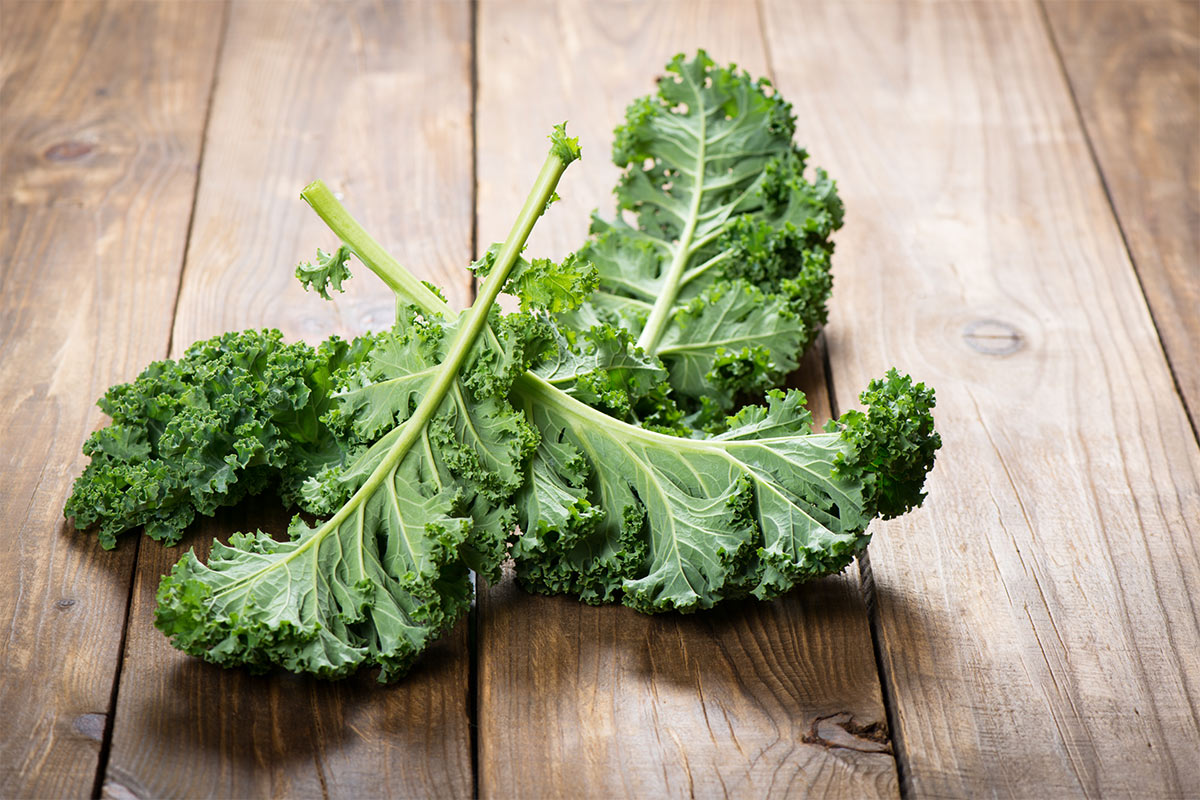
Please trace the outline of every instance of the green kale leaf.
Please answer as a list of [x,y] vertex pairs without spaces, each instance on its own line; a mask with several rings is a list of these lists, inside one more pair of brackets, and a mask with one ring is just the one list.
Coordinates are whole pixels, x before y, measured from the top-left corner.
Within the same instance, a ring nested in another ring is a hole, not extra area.
[[868,412],[849,411],[825,433],[812,433],[802,393],[771,391],[766,406],[751,406],[726,419],[721,433],[701,438],[679,438],[621,423],[567,396],[531,372],[517,380],[513,393],[542,436],[519,499],[522,531],[512,550],[519,577],[527,588],[546,593],[572,593],[591,603],[619,600],[641,611],[695,610],[749,594],[762,599],[773,597],[803,581],[840,571],[868,544],[867,526],[876,516],[891,517],[921,503],[920,490],[940,442],[932,423],[933,392],[894,371],[863,393]]
[[616,132],[612,158],[624,171],[616,189],[618,216],[610,222],[595,216],[590,239],[577,253],[597,266],[600,288],[585,307],[567,318],[567,324],[582,328],[602,319],[634,332],[638,346],[667,365],[671,384],[686,405],[697,406],[701,397],[716,409],[729,409],[738,393],[759,393],[782,382],[826,320],[826,304],[832,285],[829,269],[833,245],[829,236],[842,225],[843,208],[833,181],[819,168],[811,180],[805,175],[807,154],[792,143],[796,123],[790,107],[765,80],[754,80],[734,67],[719,67],[701,50],[692,61],[678,55],[667,67],[656,94],[633,102]]
[[333,337],[315,350],[304,343],[285,344],[278,330],[228,333],[190,346],[181,359],[153,362],[132,382],[111,387],[98,404],[113,422],[93,434],[83,446],[91,461],[75,484],[64,510],[80,529],[97,524],[101,545],[111,549],[120,533],[143,525],[147,535],[168,545],[175,544],[197,514],[207,515],[273,485],[286,503],[302,502],[301,485],[324,469],[341,462],[357,443],[337,438],[320,419],[330,410],[335,373],[361,361],[371,346],[367,336],[348,343]]
[[[331,517],[313,526],[294,519],[288,542],[277,542],[265,533],[235,536],[228,546],[216,545],[207,565],[190,552],[160,584],[156,623],[180,649],[215,663],[264,669],[272,665],[328,677],[341,676],[366,663],[381,667],[381,681],[402,675],[421,651],[465,611],[471,599],[470,567],[496,577],[514,515],[504,504],[523,479],[521,468],[536,442],[536,434],[506,400],[507,386],[495,375],[522,369],[522,357],[466,344],[480,329],[464,316],[453,324],[411,316],[378,342],[338,397],[339,423],[375,444],[343,469],[322,478],[349,496]],[[477,370],[488,373],[486,382],[471,381]]]
[[[513,270],[525,241],[566,166],[559,154],[572,152],[560,127],[545,165],[474,304],[461,315],[402,306],[393,331],[375,338],[373,349],[353,368],[340,372],[334,407],[324,419],[330,429],[373,444],[357,457],[308,481],[305,490],[328,506],[346,497],[327,518],[311,525],[298,518],[290,525],[290,541],[278,541],[264,533],[232,536],[229,545],[216,545],[206,565],[190,551],[159,584],[156,624],[182,650],[217,664],[263,670],[272,666],[329,677],[342,676],[365,664],[379,666],[382,681],[401,676],[420,652],[464,613],[471,599],[470,569],[496,579],[516,512],[509,500],[524,480],[524,465],[537,443],[537,434],[508,400],[511,382],[531,362],[526,347],[540,340],[537,319],[502,320],[492,306]],[[408,275],[397,278],[397,292],[427,299],[437,295]],[[329,191],[316,183],[305,192]]]

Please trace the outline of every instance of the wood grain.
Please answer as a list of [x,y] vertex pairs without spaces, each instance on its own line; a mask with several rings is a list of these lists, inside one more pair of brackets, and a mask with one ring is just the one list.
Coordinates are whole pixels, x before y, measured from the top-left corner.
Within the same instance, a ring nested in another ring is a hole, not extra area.
[[938,387],[938,425],[945,438],[925,509],[882,527],[871,548],[885,676],[897,712],[899,756],[914,797],[1193,796],[1200,783],[1200,639],[1195,598],[1200,597],[1200,458],[1036,4],[766,3],[766,24],[778,85],[810,123],[808,140],[838,178],[849,212],[839,243],[840,275],[827,334],[838,402],[845,407],[862,384],[894,363]]
[[337,240],[298,195],[313,179],[322,178],[377,240],[418,276],[445,288],[450,303],[464,308],[471,301],[470,286],[463,278],[471,227],[470,24],[467,0],[444,2],[257,3],[236,2],[218,78],[182,292],[190,305],[177,316],[173,336],[177,353],[192,342],[236,328],[269,326],[281,329],[287,338],[316,342],[333,333],[347,336],[392,325],[395,299],[365,267],[350,265],[356,276],[330,304],[303,289],[292,273],[297,262],[314,259],[317,246],[331,251]]
[[[895,797],[897,783],[864,606],[852,576],[815,583],[772,604],[740,603],[712,613],[647,617],[620,607],[586,607],[574,599],[529,596],[510,580],[480,592],[478,648],[479,791],[483,797],[596,797],[785,796],[808,793]],[[760,75],[767,65],[753,3],[679,3],[484,2],[478,7],[478,226],[481,244],[502,236],[544,152],[550,125],[568,118],[585,157],[568,172],[558,190],[564,200],[540,221],[531,239],[530,254],[561,256],[583,242],[591,208],[609,209],[617,171],[608,159],[611,131],[631,99],[653,91],[653,80],[673,53],[705,47],[720,61],[735,60]],[[820,356],[804,372],[817,380],[804,386],[824,410]]]
[[[838,245],[833,316],[825,335],[839,407],[893,363],[938,386],[944,447],[925,509],[876,529],[872,553],[884,678],[900,728],[889,742],[857,574],[816,583],[772,604],[740,603],[705,615],[655,617],[523,594],[509,581],[480,593],[478,640],[478,793],[492,796],[897,795],[896,748],[911,796],[1193,796],[1200,783],[1200,455],[1178,394],[1198,409],[1198,16],[1195,3],[1001,2],[762,1],[654,3],[479,0],[478,205],[472,209],[470,2],[232,3],[188,2],[3,2],[0,13],[0,569],[0,709],[0,797],[80,796],[92,792],[103,741],[112,733],[104,796],[464,796],[472,793],[467,625],[436,645],[403,683],[383,688],[368,673],[338,684],[220,670],[176,653],[152,626],[154,588],[181,551],[140,546],[116,711],[110,707],[134,559],[131,543],[110,554],[63,524],[60,508],[84,462],[78,446],[102,418],[90,401],[152,360],[224,329],[273,325],[308,341],[389,324],[392,301],[365,269],[332,304],[302,292],[291,266],[333,240],[296,195],[311,178],[324,177],[389,249],[464,305],[472,213],[483,244],[503,235],[543,154],[548,126],[569,117],[586,157],[565,176],[562,202],[538,225],[529,252],[560,256],[581,242],[591,207],[610,208],[609,134],[629,98],[647,92],[670,54],[699,47],[773,77],[800,114],[799,138],[838,180],[850,214]],[[197,526],[184,543],[198,549],[238,528],[283,529],[284,512],[261,501]],[[796,378],[821,410],[828,407],[819,352]],[[217,77],[190,240],[187,236],[213,76]]]
[[[364,268],[332,304],[304,293],[292,276],[293,264],[336,241],[299,197],[300,189],[318,175],[343,193],[350,209],[420,275],[438,281],[458,302],[468,297],[471,196],[469,7],[467,3],[245,3],[234,3],[221,59],[172,349],[177,355],[192,339],[230,329],[274,325],[291,338],[319,339],[335,331],[347,335],[391,324],[393,296]],[[381,688],[367,671],[351,680],[332,684],[289,675],[254,676],[209,666],[174,651],[151,623],[158,580],[182,553],[147,541],[140,554],[109,770],[104,789],[107,796],[257,797],[262,796],[464,796],[471,793],[467,627],[463,623],[422,658],[412,674],[399,684]],[[184,542],[204,552],[213,535],[248,528],[283,531],[286,517],[266,499],[200,528]]]
[[703,614],[648,617],[623,607],[591,607],[567,597],[532,597],[519,590],[511,578],[481,594],[479,645],[479,775],[481,796],[592,797],[782,797],[798,795],[896,796],[897,783],[861,601],[854,581],[845,576],[812,583],[773,603],[739,602]]
[[1200,426],[1200,4],[1192,0],[1164,0],[1159,2],[1052,0],[1043,4],[1076,100],[1169,361],[1195,430]]
[[86,796],[93,788],[118,660],[134,552],[130,545],[110,554],[62,519],[62,507],[86,461],[79,447],[102,418],[92,403],[111,384],[133,378],[146,362],[166,355],[172,305],[178,282],[220,26],[220,9],[203,4],[6,2],[0,12],[0,354],[0,616],[6,622],[1,641],[0,797]]

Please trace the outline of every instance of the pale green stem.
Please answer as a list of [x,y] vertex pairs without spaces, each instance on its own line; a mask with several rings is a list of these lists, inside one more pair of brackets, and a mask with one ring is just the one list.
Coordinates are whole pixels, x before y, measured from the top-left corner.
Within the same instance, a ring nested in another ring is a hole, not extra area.
[[450,321],[458,315],[445,302],[401,265],[354,219],[323,181],[317,179],[302,190],[301,196],[357,258],[383,280],[394,292],[407,298],[429,313],[441,313]]
[[637,341],[637,345],[649,354],[653,354],[675,307],[675,302],[686,267],[692,254],[692,242],[700,212],[701,199],[703,195],[706,157],[706,111],[701,103],[699,110],[700,127],[699,134],[699,146],[696,158],[696,172],[693,178],[695,189],[684,230],[677,243],[673,258],[660,290],[659,296]]
[[531,372],[526,372],[515,379],[514,388],[521,397],[555,409],[579,421],[584,427],[608,430],[615,439],[640,440],[648,444],[678,451],[713,453],[727,456],[730,449],[757,447],[783,442],[795,442],[798,437],[815,444],[828,444],[840,439],[841,433],[808,433],[800,437],[793,435],[744,440],[698,439],[678,437],[628,424],[590,406],[560,390],[550,382]]
[[374,492],[387,475],[402,459],[430,420],[458,376],[462,364],[486,323],[488,313],[512,270],[534,224],[544,209],[567,165],[552,152],[544,164],[526,201],[497,257],[495,265],[483,284],[475,301],[464,313],[465,320],[456,333],[440,371],[383,459],[347,504],[321,528],[334,528],[350,513],[350,509]]

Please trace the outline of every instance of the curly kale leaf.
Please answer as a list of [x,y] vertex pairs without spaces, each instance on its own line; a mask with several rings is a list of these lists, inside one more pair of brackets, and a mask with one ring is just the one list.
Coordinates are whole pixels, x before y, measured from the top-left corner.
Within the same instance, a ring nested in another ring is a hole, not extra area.
[[680,439],[622,424],[574,400],[564,400],[549,383],[529,374],[518,381],[513,392],[542,436],[520,499],[522,534],[512,548],[519,578],[534,591],[576,594],[589,603],[619,600],[641,611],[695,610],[740,596],[774,597],[802,581],[841,571],[868,543],[867,526],[875,516],[889,517],[920,503],[922,485],[940,442],[932,423],[933,392],[893,372],[862,395],[867,412],[848,412],[825,433],[812,433],[801,393],[771,391],[766,407],[752,406],[727,419],[721,432],[703,439]]
[[333,337],[315,350],[304,343],[285,344],[278,330],[228,333],[190,346],[182,358],[151,363],[134,382],[113,386],[97,404],[113,421],[90,436],[83,449],[92,461],[77,480],[63,512],[81,529],[96,524],[102,546],[111,549],[120,533],[143,525],[148,535],[171,546],[197,514],[206,515],[274,485],[286,503],[301,502],[301,486],[307,479],[342,461],[356,443],[339,439],[320,419],[330,409],[330,393],[338,370],[358,363],[370,348],[370,339],[361,338],[349,343]]
[[296,267],[295,276],[306,289],[314,289],[326,300],[331,300],[328,290],[332,288],[342,293],[342,283],[352,277],[347,265],[351,250],[343,245],[332,254],[327,253],[319,248],[317,252],[317,265],[305,261]]
[[796,123],[790,107],[765,80],[754,80],[734,67],[719,67],[701,50],[692,61],[678,55],[669,65],[656,94],[633,102],[615,133],[614,162],[625,170],[616,189],[618,209],[637,221],[593,219],[592,237],[577,254],[597,266],[600,287],[588,305],[567,319],[577,327],[583,319],[601,319],[630,329],[645,352],[663,359],[672,387],[693,406],[702,398],[726,410],[739,392],[758,392],[781,383],[826,320],[826,303],[832,286],[829,270],[833,231],[841,226],[843,209],[833,181],[819,169],[811,180],[805,175],[807,154],[792,143]]
[[[160,584],[156,624],[184,651],[219,664],[264,669],[273,665],[328,677],[344,675],[365,663],[381,667],[381,680],[390,680],[406,672],[415,657],[467,609],[471,595],[469,570],[472,566],[496,578],[514,514],[504,504],[523,479],[521,468],[536,442],[536,434],[506,400],[507,386],[493,381],[471,382],[472,372],[508,366],[479,352],[463,357],[464,323],[412,319],[381,338],[360,367],[356,388],[340,396],[337,409],[345,426],[376,440],[371,448],[339,474],[327,476],[350,496],[330,518],[311,527],[297,518],[290,528],[291,542],[277,542],[265,533],[235,536],[228,546],[216,546],[206,566],[190,552]],[[414,380],[422,384],[416,396],[395,386]],[[386,434],[377,437],[380,417],[388,419]],[[445,350],[443,361],[431,360]]]
[[[524,372],[541,338],[537,319],[502,320],[492,307],[566,165],[559,153],[569,142],[559,128],[554,148],[474,304],[460,316],[402,306],[394,330],[377,337],[363,361],[340,375],[333,408],[324,418],[332,430],[373,444],[341,469],[327,469],[306,483],[305,490],[332,509],[334,498],[346,498],[327,518],[310,526],[297,518],[290,527],[290,541],[280,542],[263,533],[233,536],[229,545],[215,547],[207,565],[189,552],[159,584],[156,624],[182,650],[217,664],[262,670],[273,666],[330,677],[346,674],[367,663],[381,668],[381,681],[401,676],[420,652],[465,611],[471,598],[470,569],[496,579],[516,512],[509,499],[524,481],[524,466],[538,439],[525,417],[507,400],[514,377]],[[410,275],[393,274],[390,283],[402,298],[445,304]],[[373,259],[371,244],[360,243],[355,252]],[[323,184],[306,189],[320,206]]]

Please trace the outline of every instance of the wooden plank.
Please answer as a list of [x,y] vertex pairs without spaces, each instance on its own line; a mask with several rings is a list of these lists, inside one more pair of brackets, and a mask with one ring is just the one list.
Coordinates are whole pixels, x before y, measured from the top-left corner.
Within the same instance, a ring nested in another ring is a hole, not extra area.
[[[712,613],[647,617],[624,608],[584,606],[574,599],[529,596],[510,580],[480,593],[478,650],[479,788],[481,796],[781,796],[811,791],[852,796],[896,796],[896,768],[887,743],[870,738],[885,733],[886,723],[864,606],[853,577],[841,577],[812,585],[772,604],[740,603]],[[682,2],[651,4],[510,2],[481,2],[478,23],[478,228],[482,244],[502,236],[544,151],[546,132],[565,117],[581,140],[585,159],[568,173],[559,189],[563,200],[538,224],[528,252],[560,256],[583,242],[591,208],[612,209],[610,190],[619,174],[608,158],[612,129],[631,99],[653,91],[653,80],[673,53],[705,46],[718,61],[736,60],[758,75],[767,67],[753,3]],[[821,405],[825,392],[819,355],[805,373],[817,379],[804,385]]]
[[924,510],[882,527],[871,548],[885,677],[898,719],[899,757],[914,797],[1186,796],[1200,787],[1200,640],[1195,601],[1200,595],[1200,458],[1036,5],[1029,3],[873,3],[803,4],[769,1],[765,19],[778,83],[810,125],[808,139],[838,177],[850,214],[839,242],[840,276],[827,333],[839,403],[846,404],[865,382],[894,363],[938,387],[938,423],[945,439]]
[[1161,0],[1157,2],[1054,0],[1043,4],[1066,72],[1179,389],[1190,414],[1194,431],[1200,423],[1200,5],[1194,0]]
[[[332,304],[303,292],[292,277],[293,264],[335,239],[297,196],[301,188],[318,175],[345,195],[348,207],[419,274],[439,282],[460,302],[468,297],[471,196],[469,5],[465,3],[243,3],[233,4],[219,71],[172,350],[177,354],[193,339],[229,329],[275,325],[290,338],[319,339],[334,331],[347,335],[391,324],[392,295],[364,268]],[[287,675],[257,677],[208,665],[173,650],[151,623],[157,583],[182,552],[146,541],[140,555],[105,796],[330,797],[468,795],[472,785],[468,706],[469,663],[465,622],[424,656],[408,679],[384,688],[365,672],[348,681],[328,683]],[[203,526],[183,543],[205,552],[211,536],[249,528],[283,531],[284,515],[267,499]]]
[[0,639],[0,709],[0,797],[87,796],[92,790],[108,719],[135,550],[101,551],[93,535],[78,534],[62,517],[62,507],[86,461],[80,445],[102,419],[93,402],[112,383],[132,379],[146,362],[166,355],[172,307],[182,263],[203,125],[220,31],[220,9],[203,4],[5,2],[0,14],[0,360],[0,612],[6,631]]
[[177,316],[174,332],[177,353],[191,342],[241,327],[278,326],[288,338],[317,342],[334,332],[345,336],[392,325],[395,299],[363,266],[331,305],[320,302],[294,279],[292,267],[299,261],[313,259],[318,245],[328,250],[337,240],[299,198],[300,190],[318,176],[344,196],[346,205],[387,250],[421,277],[443,286],[451,303],[464,308],[471,300],[470,285],[463,278],[471,225],[470,75],[469,3],[455,0],[425,10],[417,0],[372,7],[371,3],[239,4],[232,19],[212,114],[181,297],[190,304]]

